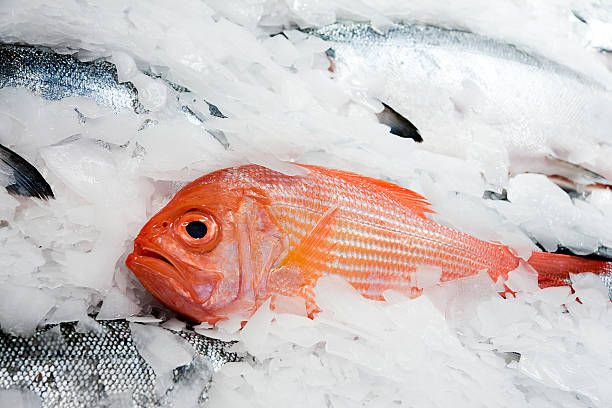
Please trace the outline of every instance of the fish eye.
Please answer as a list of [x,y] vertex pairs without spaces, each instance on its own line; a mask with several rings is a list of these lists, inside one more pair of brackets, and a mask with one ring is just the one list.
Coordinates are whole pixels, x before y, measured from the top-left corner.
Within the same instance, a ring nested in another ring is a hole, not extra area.
[[189,222],[186,226],[186,231],[192,238],[197,239],[199,239],[204,238],[207,232],[207,228],[206,224],[200,221],[191,221],[193,222]]
[[217,243],[219,232],[219,228],[214,218],[210,215],[200,210],[191,210],[180,217],[174,224],[174,234],[189,246],[204,250],[210,250]]

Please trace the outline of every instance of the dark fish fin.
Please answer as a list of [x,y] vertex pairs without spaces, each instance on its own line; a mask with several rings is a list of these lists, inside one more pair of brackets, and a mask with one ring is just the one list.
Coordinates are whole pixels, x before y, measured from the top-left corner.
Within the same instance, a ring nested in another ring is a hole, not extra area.
[[329,68],[328,66],[328,71],[334,73],[336,69],[336,61],[335,63],[336,58],[336,54],[334,48],[330,48],[325,51],[325,53],[327,58],[330,64]]
[[587,20],[577,11],[575,10],[573,10],[571,11],[573,15],[576,19],[582,23],[587,24],[588,24]]
[[204,101],[208,106],[210,115],[215,117],[222,118],[229,118],[223,114],[216,105],[214,105],[209,102],[205,100]]
[[508,201],[507,195],[507,191],[508,190],[504,189],[499,193],[494,191],[489,190],[485,190],[482,198],[485,199],[503,201]]
[[20,156],[11,150],[0,144],[0,162],[7,166],[11,174],[14,179],[14,183],[4,187],[12,194],[44,199],[55,198],[50,186],[36,168]]
[[391,128],[390,133],[394,134],[403,138],[409,138],[417,142],[422,142],[423,140],[417,127],[406,118],[404,117],[388,105],[382,102],[384,109],[376,115],[380,123],[388,126]]

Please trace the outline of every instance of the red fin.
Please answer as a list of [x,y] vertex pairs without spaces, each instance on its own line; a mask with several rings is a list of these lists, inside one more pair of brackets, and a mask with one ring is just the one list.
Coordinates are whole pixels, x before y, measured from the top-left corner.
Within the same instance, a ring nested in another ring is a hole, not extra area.
[[299,164],[301,166],[313,171],[326,175],[336,177],[353,184],[363,186],[372,191],[376,191],[385,195],[412,209],[418,216],[425,217],[425,213],[435,213],[429,206],[431,204],[422,196],[415,192],[393,183],[364,176],[355,173],[325,168],[317,166]]
[[540,252],[534,252],[528,262],[538,273],[540,287],[561,286],[570,284],[569,273],[583,273],[590,272],[595,274],[612,276],[612,262],[608,262],[569,255]]

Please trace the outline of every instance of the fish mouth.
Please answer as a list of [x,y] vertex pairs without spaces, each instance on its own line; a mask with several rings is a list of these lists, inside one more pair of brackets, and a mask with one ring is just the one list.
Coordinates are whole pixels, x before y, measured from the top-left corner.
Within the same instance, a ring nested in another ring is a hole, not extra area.
[[209,299],[216,284],[216,281],[206,280],[199,282],[195,282],[190,279],[186,279],[181,268],[177,267],[176,263],[171,260],[160,251],[151,249],[137,244],[132,252],[126,260],[126,264],[129,268],[148,291],[152,293],[156,298],[166,304],[170,303],[168,299],[176,299],[177,294],[184,299],[195,303],[202,304]]
[[190,297],[189,293],[184,290],[184,280],[180,271],[171,260],[158,251],[135,245],[134,250],[126,259],[126,264],[143,285],[148,290],[164,303],[163,298],[171,292],[176,296],[176,292],[185,297]]
[[174,265],[168,258],[164,257],[161,253],[150,250],[150,249],[143,248],[139,251],[137,252],[133,252],[138,256],[144,258],[148,258],[156,260],[161,261],[171,266],[176,269]]
[[149,293],[170,309],[185,317],[198,322],[206,321],[211,316],[202,309],[202,304],[209,298],[216,283],[202,282],[194,286],[193,282],[185,279],[181,270],[169,259],[160,252],[135,244],[134,251],[126,258],[126,264]]
[[176,276],[178,274],[178,270],[174,264],[166,257],[157,251],[143,247],[135,246],[134,250],[128,257],[126,263],[129,268],[136,272],[135,269],[142,269],[143,267],[147,269],[153,269],[162,273]]

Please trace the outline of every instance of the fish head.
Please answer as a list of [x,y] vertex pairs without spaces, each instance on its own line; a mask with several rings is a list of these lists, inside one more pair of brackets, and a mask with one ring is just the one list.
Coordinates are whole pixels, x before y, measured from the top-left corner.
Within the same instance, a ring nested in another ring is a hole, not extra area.
[[146,289],[170,309],[194,321],[214,324],[236,313],[250,315],[258,305],[254,288],[264,274],[262,256],[270,260],[270,252],[264,249],[277,246],[269,244],[269,234],[261,223],[262,209],[260,193],[253,194],[252,188],[231,182],[213,173],[187,185],[161,210],[146,223],[134,241],[134,249],[125,262]]

